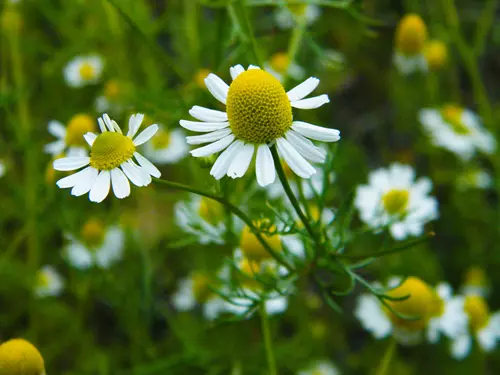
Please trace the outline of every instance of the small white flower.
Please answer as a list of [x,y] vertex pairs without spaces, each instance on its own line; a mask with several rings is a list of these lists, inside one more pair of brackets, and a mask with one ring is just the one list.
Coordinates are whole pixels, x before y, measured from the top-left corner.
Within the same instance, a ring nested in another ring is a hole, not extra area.
[[80,87],[98,82],[101,76],[103,68],[103,62],[101,57],[96,55],[91,55],[87,56],[78,56],[69,62],[64,69],[64,76],[67,84],[72,87]]
[[414,55],[406,55],[399,52],[395,52],[393,59],[394,64],[397,69],[401,74],[405,75],[409,75],[415,72],[428,72],[428,66],[427,61],[423,53],[419,53]]
[[415,182],[415,172],[410,166],[394,163],[387,169],[378,169],[369,174],[369,185],[362,185],[357,188],[355,200],[355,205],[359,211],[361,220],[373,228],[378,228],[388,225],[392,236],[397,240],[402,240],[411,235],[416,236],[422,235],[424,224],[438,217],[438,201],[433,197],[429,196],[433,183],[427,178],[422,178]]
[[48,266],[48,265],[43,267],[37,272],[35,289],[34,290],[35,295],[39,298],[49,297],[50,296],[56,296],[60,295],[64,287],[64,282],[62,278],[56,270],[52,266]]
[[86,133],[95,131],[95,124],[92,118],[85,114],[77,114],[71,118],[66,128],[61,122],[53,120],[48,122],[48,130],[50,134],[57,138],[57,140],[44,146],[44,151],[54,156],[58,156],[62,154],[72,157],[83,157],[88,156],[88,146],[85,141],[84,136]]
[[488,189],[494,187],[493,179],[489,173],[483,170],[479,169],[472,169],[464,172],[458,176],[457,181],[457,187],[462,190],[466,190],[471,188],[482,189]]
[[240,64],[230,69],[233,80],[230,86],[213,73],[205,79],[206,86],[216,99],[226,105],[226,112],[195,106],[188,112],[201,122],[181,120],[180,125],[189,130],[207,134],[185,138],[189,144],[209,144],[191,151],[193,157],[205,157],[221,152],[209,173],[218,180],[226,175],[234,179],[242,177],[247,171],[256,153],[256,174],[258,185],[265,186],[275,181],[276,174],[269,145],[275,143],[279,154],[296,174],[303,178],[310,178],[316,171],[309,162],[324,163],[327,154],[312,143],[310,139],[326,142],[335,142],[341,138],[338,130],[325,128],[299,121],[292,121],[292,107],[303,109],[317,108],[330,101],[326,94],[305,99],[319,84],[319,79],[311,77],[287,93],[278,80],[269,73],[251,65],[246,71]]
[[289,29],[295,27],[297,23],[297,19],[304,17],[307,25],[311,25],[318,19],[321,14],[321,8],[316,5],[308,5],[299,4],[295,5],[289,5],[286,7],[281,7],[275,11],[275,17],[276,23],[280,29]]
[[[61,188],[72,188],[71,195],[79,196],[89,193],[89,199],[93,202],[102,202],[108,195],[111,185],[115,196],[120,199],[127,197],[130,193],[130,187],[129,180],[138,187],[149,185],[152,181],[151,176],[158,178],[162,173],[148,160],[136,151],[136,147],[148,141],[158,131],[158,125],[153,124],[136,136],[144,117],[143,114],[131,115],[129,122],[129,131],[125,137],[117,123],[104,114],[102,119],[98,119],[101,134],[88,133],[84,135],[85,140],[91,148],[91,157],[66,157],[55,160],[53,164],[55,170],[62,171],[71,171],[86,167],[74,174],[59,180],[56,185]],[[140,166],[133,161],[134,156]]]
[[434,145],[444,148],[452,152],[465,161],[470,160],[478,150],[487,154],[493,154],[496,149],[496,142],[494,137],[482,127],[480,119],[476,114],[469,110],[455,105],[447,105],[439,109],[422,109],[419,114],[419,119]]
[[297,375],[338,375],[340,374],[336,367],[330,361],[322,360],[323,361],[318,361],[312,364],[307,370],[303,370],[298,372]]
[[146,143],[144,147],[144,153],[147,158],[158,164],[173,164],[178,162],[189,154],[189,149],[187,143],[186,145],[184,132],[178,129],[176,129],[171,131],[161,128],[151,140],[151,142]]

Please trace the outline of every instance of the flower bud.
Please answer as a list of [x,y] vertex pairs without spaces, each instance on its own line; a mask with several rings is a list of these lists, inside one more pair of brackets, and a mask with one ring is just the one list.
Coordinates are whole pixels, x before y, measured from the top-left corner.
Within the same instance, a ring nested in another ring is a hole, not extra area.
[[396,30],[395,44],[398,51],[406,55],[415,55],[422,52],[427,38],[427,30],[425,24],[419,15],[415,14],[408,14],[401,19]]

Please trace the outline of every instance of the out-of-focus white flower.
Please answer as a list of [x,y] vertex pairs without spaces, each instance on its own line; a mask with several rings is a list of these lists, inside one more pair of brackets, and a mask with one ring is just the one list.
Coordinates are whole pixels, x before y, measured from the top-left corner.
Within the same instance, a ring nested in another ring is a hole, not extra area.
[[488,189],[494,186],[493,179],[489,173],[483,170],[479,169],[465,171],[465,172],[458,176],[457,181],[457,185],[459,189],[465,190],[471,188],[484,189]]
[[100,79],[104,65],[101,57],[97,55],[91,55],[87,56],[77,56],[68,63],[64,69],[64,77],[68,85],[72,87],[81,87],[90,84],[97,83]]
[[185,134],[181,129],[168,130],[161,126],[159,130],[151,140],[151,142],[146,143],[144,147],[144,153],[147,158],[158,164],[172,164],[176,163],[188,155],[189,152],[189,148],[185,141]]
[[86,133],[96,131],[96,126],[94,120],[89,115],[83,114],[75,114],[69,121],[67,127],[55,120],[50,121],[48,125],[48,130],[50,134],[57,138],[57,140],[46,145],[45,144],[44,151],[54,156],[64,155],[70,157],[87,157],[89,148],[84,136]]
[[34,290],[35,295],[40,298],[52,296],[56,296],[60,295],[64,287],[64,282],[62,278],[56,270],[51,266],[46,265],[40,269],[37,273],[36,278],[36,282]]
[[294,27],[297,25],[297,21],[302,18],[305,18],[305,22],[308,26],[313,24],[317,20],[321,14],[321,9],[319,6],[315,5],[295,4],[297,5],[289,5],[285,7],[281,7],[275,11],[275,18],[277,26],[282,29],[289,29]]
[[427,29],[425,23],[418,14],[408,14],[401,19],[396,30],[395,39],[395,50],[393,60],[395,66],[401,74],[408,75],[414,72],[419,71],[427,72],[428,68],[427,61],[424,54],[424,49],[427,38]]
[[114,114],[120,114],[124,111],[125,107],[124,103],[122,101],[122,95],[124,90],[123,83],[113,79],[107,81],[104,86],[103,94],[96,98],[95,105],[97,112],[101,113],[105,113],[110,112]]
[[270,60],[264,65],[265,69],[281,82],[283,82],[285,78],[289,76],[295,80],[299,80],[303,79],[305,75],[305,71],[301,66],[294,62],[291,63],[289,57],[286,53],[282,52],[278,52],[271,56]]
[[320,361],[318,361],[313,363],[308,369],[304,370],[298,372],[297,375],[339,375],[340,373],[339,372],[332,362],[324,360]]

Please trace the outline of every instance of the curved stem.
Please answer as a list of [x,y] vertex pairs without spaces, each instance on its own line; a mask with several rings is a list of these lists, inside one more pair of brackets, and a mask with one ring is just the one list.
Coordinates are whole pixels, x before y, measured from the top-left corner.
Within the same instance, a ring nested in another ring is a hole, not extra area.
[[394,356],[395,358],[396,346],[396,340],[392,337],[391,336],[388,346],[384,355],[381,360],[377,369],[375,373],[375,375],[385,375],[389,373],[391,363],[392,363]]
[[270,333],[268,317],[267,312],[265,307],[265,303],[261,303],[259,306],[259,310],[261,319],[261,323],[262,331],[264,337],[264,341],[269,372],[269,375],[277,375],[276,363],[272,346],[271,333]]

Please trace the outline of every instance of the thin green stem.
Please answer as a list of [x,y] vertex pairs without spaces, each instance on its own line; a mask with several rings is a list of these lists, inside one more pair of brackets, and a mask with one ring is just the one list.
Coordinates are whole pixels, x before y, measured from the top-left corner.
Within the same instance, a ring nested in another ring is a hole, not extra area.
[[259,306],[259,310],[261,319],[261,326],[264,339],[265,348],[268,366],[269,371],[269,375],[277,375],[276,363],[272,346],[271,331],[270,333],[269,322],[267,312],[265,307],[265,303],[261,303]]
[[283,86],[285,86],[288,78],[288,69],[295,63],[297,56],[298,51],[303,38],[304,34],[306,30],[306,20],[304,15],[301,15],[298,20],[299,22],[293,30],[291,38],[288,47],[287,53],[289,61],[286,74],[283,80]]
[[495,12],[498,5],[498,0],[486,0],[485,5],[483,9],[480,17],[477,23],[476,36],[475,34],[474,50],[475,56],[479,57],[483,54],[486,44],[488,33],[491,29],[495,18]]
[[388,346],[384,355],[378,367],[374,374],[375,375],[385,375],[389,374],[390,366],[395,356],[396,352],[396,341],[395,339],[391,337]]

